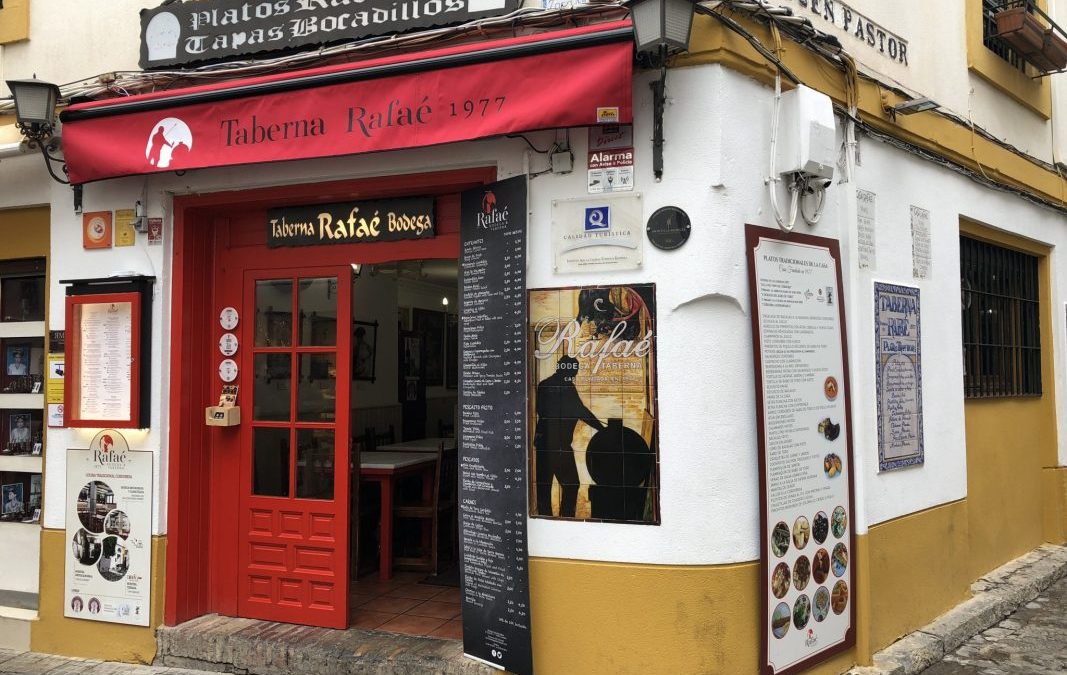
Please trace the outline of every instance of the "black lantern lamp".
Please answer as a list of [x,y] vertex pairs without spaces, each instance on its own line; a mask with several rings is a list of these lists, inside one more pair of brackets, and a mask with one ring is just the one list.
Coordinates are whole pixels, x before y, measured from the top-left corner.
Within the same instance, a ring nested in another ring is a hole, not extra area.
[[688,50],[689,40],[695,8],[693,0],[635,0],[630,3],[637,52],[648,56],[661,71],[659,80],[650,83],[654,99],[653,145],[653,168],[656,181],[661,180],[663,172],[663,111],[665,100],[666,61],[669,55]]
[[687,51],[694,12],[694,3],[690,0],[637,0],[630,3],[637,52]]
[[64,184],[70,183],[56,174],[51,165],[52,161],[60,163],[65,176],[66,169],[62,159],[51,154],[59,150],[59,138],[53,136],[56,106],[60,93],[59,86],[34,78],[27,80],[8,80],[6,84],[11,92],[16,111],[16,125],[29,142],[31,148],[36,147],[40,149],[45,160],[46,168],[54,180]]

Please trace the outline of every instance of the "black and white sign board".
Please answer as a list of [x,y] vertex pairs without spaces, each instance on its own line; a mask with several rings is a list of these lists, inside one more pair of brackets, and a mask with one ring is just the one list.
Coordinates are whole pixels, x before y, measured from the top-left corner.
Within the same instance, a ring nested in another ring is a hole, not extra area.
[[459,497],[464,651],[467,655],[518,675],[533,673],[528,574],[526,448],[526,298],[525,265],[527,205],[527,178],[521,175],[461,194],[461,302],[460,343],[462,351],[459,400],[460,420]]

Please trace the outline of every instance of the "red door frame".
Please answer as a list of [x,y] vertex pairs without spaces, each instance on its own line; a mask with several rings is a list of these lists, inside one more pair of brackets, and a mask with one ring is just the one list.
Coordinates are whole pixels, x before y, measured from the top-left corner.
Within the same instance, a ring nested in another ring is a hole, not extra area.
[[[232,272],[250,265],[258,268],[345,265],[355,262],[370,264],[407,259],[457,258],[459,254],[459,192],[497,180],[495,166],[469,169],[286,186],[175,197],[170,329],[170,393],[168,450],[168,523],[164,624],[175,625],[210,612],[237,616],[237,543],[236,492],[232,487],[238,474],[237,453],[223,451],[240,437],[233,429],[205,427],[202,409],[217,400],[220,387],[217,376],[218,312],[230,296],[239,303],[241,283],[229,283]],[[229,217],[264,211],[269,207],[400,196],[437,195],[437,235],[434,239],[279,249],[247,245],[241,253],[231,256]]]

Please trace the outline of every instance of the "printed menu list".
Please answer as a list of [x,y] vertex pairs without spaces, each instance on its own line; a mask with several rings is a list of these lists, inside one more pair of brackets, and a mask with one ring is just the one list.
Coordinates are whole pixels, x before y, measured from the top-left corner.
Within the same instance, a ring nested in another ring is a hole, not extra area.
[[879,471],[887,471],[922,464],[924,460],[922,403],[920,293],[919,288],[876,282],[874,289],[876,336],[876,386],[878,409]]
[[837,243],[831,240],[795,235],[749,226],[748,231],[757,370],[762,382],[759,405],[764,429],[761,437],[764,539],[764,645],[768,672],[774,673],[809,666],[848,646],[854,639],[849,608],[853,590],[850,497],[851,484],[845,360],[842,337],[844,328],[838,283]]
[[526,419],[524,340],[525,311],[526,177],[521,176],[463,193],[461,204],[461,309],[460,437],[459,480],[463,599],[464,649],[467,654],[521,675],[532,672],[526,530],[526,486],[525,465]]
[[126,420],[130,418],[132,375],[132,304],[128,302],[81,304],[80,341],[80,392],[79,419],[94,420]]

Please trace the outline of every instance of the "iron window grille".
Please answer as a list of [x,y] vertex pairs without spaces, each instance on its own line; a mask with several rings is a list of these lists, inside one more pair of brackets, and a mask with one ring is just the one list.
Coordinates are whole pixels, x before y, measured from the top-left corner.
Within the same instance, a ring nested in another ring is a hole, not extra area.
[[1038,257],[960,236],[960,252],[962,323],[965,398],[980,398],[1041,396],[1041,355],[1039,309]]
[[985,47],[1007,62],[1013,67],[1024,73],[1026,72],[1026,65],[1024,59],[1009,46],[997,37],[997,28],[995,15],[1006,5],[1002,0],[982,0],[983,43]]

